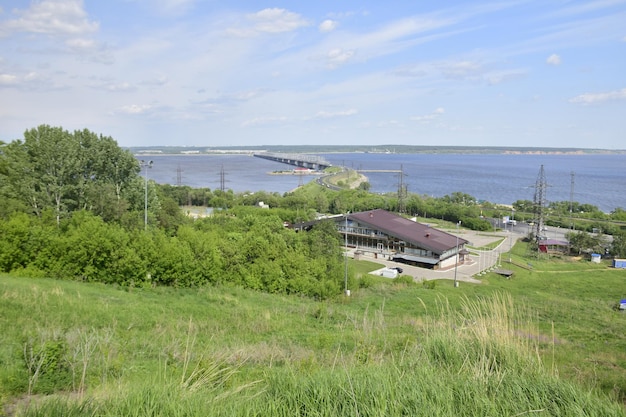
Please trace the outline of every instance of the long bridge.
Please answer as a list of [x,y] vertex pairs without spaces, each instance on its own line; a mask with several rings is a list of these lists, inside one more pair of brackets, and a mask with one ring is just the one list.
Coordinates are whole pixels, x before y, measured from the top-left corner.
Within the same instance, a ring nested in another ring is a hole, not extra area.
[[320,156],[306,154],[284,153],[262,152],[260,153],[254,153],[253,156],[299,167],[320,171],[333,165]]
[[401,170],[387,169],[357,169],[356,171],[360,173],[403,173],[403,171]]

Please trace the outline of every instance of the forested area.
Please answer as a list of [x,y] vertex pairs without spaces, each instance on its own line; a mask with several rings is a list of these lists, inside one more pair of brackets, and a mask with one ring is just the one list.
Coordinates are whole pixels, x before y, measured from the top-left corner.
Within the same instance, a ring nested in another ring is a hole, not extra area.
[[[153,183],[143,184],[139,163],[132,154],[121,149],[113,139],[85,131],[68,132],[60,128],[43,125],[25,132],[24,139],[2,145],[0,163],[1,193],[0,222],[0,271],[18,274],[111,283],[130,286],[155,285],[187,286],[226,283],[272,292],[295,293],[324,298],[340,292],[343,276],[341,249],[336,231],[323,223],[311,233],[299,234],[285,227],[279,211],[263,211],[252,208],[228,206],[228,193],[212,193],[205,202],[229,209],[208,218],[193,220],[185,216],[175,200]],[[144,227],[144,185],[148,191],[149,227]]]
[[[343,286],[344,272],[340,238],[331,224],[321,223],[310,233],[297,233],[284,224],[312,220],[319,213],[337,214],[382,208],[412,215],[463,223],[463,227],[478,230],[490,230],[494,227],[483,217],[507,214],[503,209],[486,202],[479,204],[474,197],[459,192],[439,198],[409,194],[401,202],[396,195],[382,195],[370,193],[363,189],[334,191],[312,184],[285,195],[268,192],[243,193],[157,184],[142,177],[140,163],[130,152],[120,148],[114,139],[85,130],[70,132],[60,127],[42,126],[25,131],[24,138],[0,145],[0,271],[26,275],[101,282],[129,286],[164,285],[188,287],[209,284],[231,284],[276,293],[295,293],[323,299],[340,293]],[[210,207],[213,214],[204,218],[191,218],[180,206]],[[618,228],[614,232],[616,253],[624,252],[624,236]],[[261,201],[270,206],[269,210],[258,208]],[[524,202],[518,202],[517,209],[522,212]],[[623,213],[616,209],[617,217]]]

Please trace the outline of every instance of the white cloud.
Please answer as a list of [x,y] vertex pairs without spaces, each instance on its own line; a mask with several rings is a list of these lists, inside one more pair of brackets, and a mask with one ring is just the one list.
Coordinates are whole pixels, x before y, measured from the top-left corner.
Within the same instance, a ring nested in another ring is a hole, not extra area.
[[575,97],[569,100],[571,103],[587,105],[603,103],[605,102],[619,100],[626,100],[626,88],[622,88],[624,89],[606,92],[596,93],[586,93]]
[[258,32],[271,33],[289,32],[308,25],[308,22],[298,14],[285,9],[275,8],[268,8],[247,16],[254,24],[254,30]]
[[330,68],[335,68],[344,64],[352,59],[356,54],[356,50],[347,50],[340,48],[334,48],[327,52],[326,58],[327,66]]
[[[179,15],[188,11],[194,4],[196,0],[158,0],[156,3],[162,14],[163,13]],[[154,2],[154,0],[150,0],[151,6]]]
[[[380,121],[374,126],[380,128],[395,127],[401,127],[405,126],[400,121],[391,119],[393,120]],[[363,127],[367,127],[369,126],[365,126]]]
[[91,39],[77,38],[68,39],[65,43],[68,47],[73,50],[92,50],[98,47],[97,42]]
[[225,31],[230,35],[241,38],[249,38],[257,36],[263,33],[275,34],[294,31],[302,27],[309,26],[310,23],[299,14],[280,8],[267,8],[255,13],[247,14],[245,17],[247,21],[246,23],[237,27],[230,27]]
[[243,127],[251,127],[268,125],[272,125],[280,123],[287,121],[287,118],[284,116],[280,116],[276,117],[259,117],[244,121],[241,125]]
[[30,89],[44,86],[43,87],[48,90],[59,88],[59,86],[54,84],[49,78],[37,72],[32,71],[27,73],[18,74],[0,73],[0,87],[14,87],[20,89]]
[[132,85],[130,83],[124,82],[123,83],[111,84],[110,84],[105,87],[107,91],[116,92],[123,92],[134,91],[136,88]]
[[337,28],[338,24],[338,22],[330,19],[326,19],[328,20],[325,20],[320,24],[318,28],[320,32],[325,33],[331,32]]
[[450,79],[485,83],[489,85],[496,85],[517,78],[524,76],[528,71],[524,69],[492,69],[497,63],[486,64],[473,60],[461,60],[456,62],[452,61],[442,62],[419,67],[405,69],[397,74],[399,75],[414,76],[423,76],[428,74],[432,74],[434,70],[438,70],[446,78]]
[[481,64],[477,62],[465,60],[465,61],[452,62],[448,62],[440,64],[439,67],[443,74],[446,78],[459,79],[469,79],[476,78],[482,74],[484,70]]
[[560,56],[556,54],[551,54],[546,60],[546,62],[547,64],[556,66],[560,65],[562,61]]
[[164,75],[157,75],[152,78],[148,78],[143,80],[139,82],[140,85],[147,86],[151,86],[153,87],[166,85],[169,81],[168,77]]
[[18,78],[16,75],[8,74],[0,74],[0,86],[12,86],[18,84]]
[[145,114],[146,113],[152,109],[152,105],[140,105],[132,104],[134,105],[130,105],[124,106],[118,109],[117,113],[123,113],[133,115]]
[[38,2],[33,2],[28,9],[15,11],[19,16],[17,19],[9,20],[0,25],[0,32],[24,32],[63,36],[77,36],[98,31],[99,25],[96,21],[89,21],[82,0],[46,0]]
[[266,90],[258,88],[258,89],[251,90],[245,91],[241,91],[230,94],[224,96],[223,99],[228,100],[228,99],[236,101],[248,101],[257,98],[266,93]]
[[334,112],[322,111],[318,112],[315,116],[315,118],[321,118],[323,119],[339,117],[351,116],[356,114],[359,112],[355,109],[349,109],[347,110]]
[[490,85],[495,85],[500,84],[507,81],[525,76],[528,72],[526,70],[518,69],[511,69],[513,70],[499,71],[495,71],[484,74],[484,80]]
[[413,116],[409,119],[420,122],[424,123],[428,123],[436,119],[440,116],[445,113],[445,109],[441,107],[439,107],[432,112],[428,114],[423,115]]

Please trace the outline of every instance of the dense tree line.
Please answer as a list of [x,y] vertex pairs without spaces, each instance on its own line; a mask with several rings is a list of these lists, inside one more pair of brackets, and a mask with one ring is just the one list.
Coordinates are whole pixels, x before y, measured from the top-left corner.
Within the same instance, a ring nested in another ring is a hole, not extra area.
[[[130,286],[151,286],[155,285],[192,286],[212,284],[237,285],[276,293],[296,293],[324,299],[341,292],[344,275],[340,238],[332,224],[322,222],[309,233],[298,233],[284,225],[314,219],[318,213],[340,214],[381,208],[411,215],[447,220],[475,230],[491,230],[493,226],[482,215],[500,216],[499,209],[488,203],[478,203],[474,197],[459,192],[439,198],[409,194],[401,202],[395,194],[382,195],[370,193],[365,189],[336,191],[310,184],[292,193],[252,192],[243,193],[147,183],[140,173],[140,164],[131,153],[120,148],[113,139],[86,130],[70,132],[58,127],[43,125],[24,132],[24,138],[0,145],[0,271],[28,275],[102,282]],[[211,217],[191,219],[180,206],[212,207]],[[625,256],[624,238],[618,231],[613,238],[615,251]],[[144,190],[148,190],[148,223],[144,224]],[[593,243],[580,236],[572,236],[581,248]],[[269,210],[258,208],[261,201],[270,206]]]
[[324,298],[340,293],[344,277],[340,238],[333,226],[322,223],[309,233],[299,233],[284,227],[282,219],[269,212],[257,209],[253,212],[245,210],[219,214],[179,226],[174,236],[159,228],[129,230],[118,224],[105,222],[101,217],[86,211],[75,212],[69,219],[62,220],[60,228],[53,217],[37,217],[18,212],[5,220],[0,220],[0,271],[26,275],[100,282],[130,286],[147,286],[162,285],[188,287],[210,284],[231,284],[276,293],[296,293],[319,298]]

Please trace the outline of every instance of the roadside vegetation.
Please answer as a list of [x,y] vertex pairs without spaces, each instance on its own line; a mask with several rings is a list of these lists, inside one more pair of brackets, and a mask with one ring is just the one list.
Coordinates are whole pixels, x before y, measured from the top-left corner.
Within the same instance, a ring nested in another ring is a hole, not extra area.
[[[487,219],[503,218],[512,208],[477,202],[473,197],[459,192],[439,198],[407,194],[401,205],[397,195],[369,194],[366,186],[335,190],[312,183],[280,196],[270,192],[240,193],[145,183],[139,162],[111,138],[85,131],[70,131],[43,125],[25,132],[24,139],[0,145],[0,415],[623,415],[626,401],[626,315],[615,307],[626,296],[623,271],[608,267],[608,260],[596,265],[586,257],[591,250],[626,258],[624,220],[621,207],[609,215],[587,207],[565,212],[564,205],[554,205],[548,221],[566,217],[577,224],[600,225],[611,241],[600,239],[597,227],[578,228],[572,237],[572,256],[538,257],[524,241],[511,248],[513,280],[486,274],[482,284],[454,288],[449,281],[416,283],[404,276],[390,281],[367,274],[381,265],[365,261],[349,260],[347,269],[340,238],[331,223],[321,222],[312,231],[300,234],[287,226],[315,219],[318,214],[339,214],[380,208],[464,228],[493,231],[494,226]],[[514,205],[517,219],[525,217],[523,204]],[[352,292],[351,298],[343,296],[344,279]],[[191,207],[202,208],[202,216],[192,215]]]

